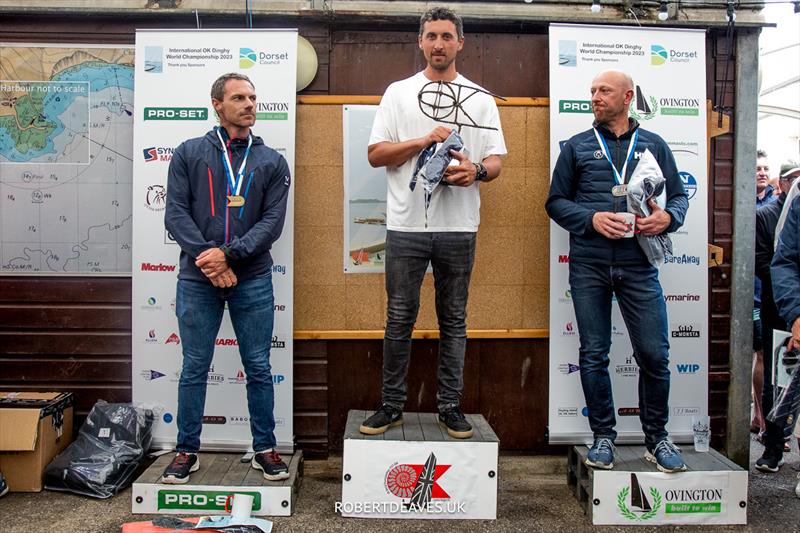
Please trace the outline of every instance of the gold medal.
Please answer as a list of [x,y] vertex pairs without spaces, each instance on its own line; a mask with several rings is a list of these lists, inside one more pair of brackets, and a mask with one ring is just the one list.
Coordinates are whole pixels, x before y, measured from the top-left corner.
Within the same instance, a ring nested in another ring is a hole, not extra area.
[[627,187],[626,183],[621,185],[616,185],[612,187],[612,195],[616,197],[621,197],[626,195],[627,193]]
[[240,207],[244,206],[245,202],[244,196],[236,195],[227,195],[228,203],[228,207]]

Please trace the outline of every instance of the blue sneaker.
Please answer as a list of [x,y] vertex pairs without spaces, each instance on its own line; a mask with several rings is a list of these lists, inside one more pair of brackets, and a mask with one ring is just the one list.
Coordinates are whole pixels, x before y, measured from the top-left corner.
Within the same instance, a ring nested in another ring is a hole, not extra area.
[[656,444],[653,450],[648,449],[645,455],[645,459],[656,464],[658,469],[662,472],[668,473],[672,473],[686,470],[687,468],[681,456],[680,449],[667,439],[663,439]]
[[612,439],[600,437],[595,439],[586,459],[585,464],[590,467],[609,470],[613,468],[613,465],[615,448]]
[[0,497],[4,496],[5,494],[9,492],[9,487],[2,473],[0,473]]

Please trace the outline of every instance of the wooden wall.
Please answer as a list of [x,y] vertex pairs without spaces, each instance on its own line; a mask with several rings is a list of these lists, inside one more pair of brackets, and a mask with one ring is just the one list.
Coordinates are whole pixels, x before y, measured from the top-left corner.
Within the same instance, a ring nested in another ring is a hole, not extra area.
[[[68,390],[76,393],[78,426],[95,400],[130,401],[130,280],[126,278],[43,278],[0,277],[0,390]],[[505,449],[547,452],[545,436],[547,412],[547,339],[471,339],[468,345],[464,407],[484,414],[497,431]],[[381,346],[380,340],[299,340],[295,344],[295,423],[298,445],[315,455],[339,448],[347,408],[370,408],[379,401]],[[304,94],[381,94],[388,82],[411,74],[423,65],[415,43],[415,27],[384,24],[376,31],[371,23],[317,20],[286,21],[257,19],[257,26],[297,26],[316,48],[321,65],[317,77]],[[547,29],[545,25],[527,27],[513,34],[489,27],[467,28],[468,41],[459,68],[467,77],[504,96],[548,97]],[[710,403],[716,446],[721,442],[725,425],[725,392],[728,384],[729,282],[720,275],[730,271],[732,136],[728,134],[711,141],[710,240],[726,248],[725,264],[711,276],[711,352]],[[194,27],[194,17],[172,18],[75,17],[65,14],[58,17],[3,16],[0,20],[0,42],[102,43],[133,44],[135,27]],[[421,341],[414,344],[409,408],[433,409],[435,341]],[[708,33],[708,94],[713,100],[724,72],[724,32],[713,30]],[[484,212],[484,217],[526,217],[529,210],[541,210],[539,199],[525,198],[515,212]],[[241,26],[240,20],[223,17],[203,17],[204,28]],[[514,311],[501,304],[497,308],[497,324],[505,324]],[[519,320],[547,323],[547,310],[544,306],[536,317],[516,315]],[[729,83],[725,111],[733,114],[733,82]],[[526,178],[524,169],[515,176],[512,171],[495,185]],[[312,319],[298,327],[321,329],[332,327]],[[328,176],[319,168],[315,177],[306,172],[306,178],[324,184]],[[319,272],[323,280],[340,274],[341,263],[335,271]],[[535,256],[546,264],[545,241]],[[305,201],[298,172],[297,202]],[[548,131],[532,132],[547,139]]]

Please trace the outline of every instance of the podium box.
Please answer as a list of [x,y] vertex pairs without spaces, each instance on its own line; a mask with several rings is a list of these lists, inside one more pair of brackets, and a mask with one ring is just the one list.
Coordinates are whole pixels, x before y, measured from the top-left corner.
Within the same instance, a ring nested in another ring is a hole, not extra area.
[[289,468],[290,478],[279,481],[269,481],[264,479],[262,471],[251,468],[250,462],[241,463],[242,454],[200,453],[200,471],[191,474],[189,483],[183,485],[158,483],[163,471],[174,457],[173,453],[162,455],[134,482],[132,490],[132,514],[224,515],[227,496],[237,493],[251,494],[255,497],[251,516],[288,516],[292,514],[303,473],[303,458],[301,450],[293,454],[281,456]]
[[567,483],[584,511],[595,525],[634,525],[643,526],[689,524],[747,524],[747,512],[748,472],[714,450],[702,453],[687,446],[681,450],[688,471],[668,474],[658,471],[656,465],[644,459],[645,446],[617,446],[615,455],[614,468],[610,470],[593,469],[583,464],[589,451],[586,446],[573,446],[568,451]]
[[495,519],[497,506],[498,460],[499,440],[483,416],[478,414],[465,415],[475,430],[470,439],[453,439],[438,422],[438,414],[404,412],[404,424],[390,429],[381,435],[364,435],[359,432],[359,426],[373,411],[350,410],[348,414],[344,438],[342,498],[336,505],[336,510],[346,517],[421,519]]

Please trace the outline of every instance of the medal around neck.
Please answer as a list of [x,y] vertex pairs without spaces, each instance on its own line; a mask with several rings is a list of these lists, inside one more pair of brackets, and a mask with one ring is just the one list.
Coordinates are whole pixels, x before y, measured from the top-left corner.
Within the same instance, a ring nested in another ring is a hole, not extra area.
[[240,194],[248,156],[253,143],[252,133],[248,135],[248,144],[239,168],[235,175],[234,174],[231,160],[228,154],[227,147],[218,127],[216,132],[222,148],[222,157],[224,164],[223,166],[227,177],[229,190],[234,194],[227,196],[227,207],[242,207],[245,203],[244,197]]
[[228,207],[239,207],[244,206],[245,200],[243,196],[237,195],[227,195],[228,204],[227,202]]

